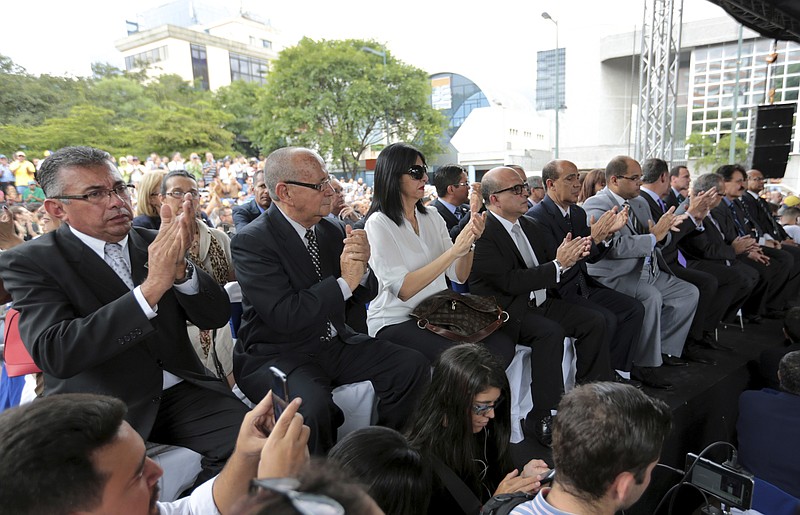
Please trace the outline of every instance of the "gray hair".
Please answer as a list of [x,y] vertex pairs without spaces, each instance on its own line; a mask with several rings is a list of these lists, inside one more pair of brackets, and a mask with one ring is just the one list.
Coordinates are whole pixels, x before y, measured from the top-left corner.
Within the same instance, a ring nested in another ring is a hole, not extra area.
[[74,167],[103,167],[116,172],[116,168],[109,153],[96,148],[85,146],[74,146],[72,147],[65,147],[54,152],[43,161],[39,171],[35,173],[37,181],[48,198],[63,195],[65,185],[61,177],[61,173],[64,169]]
[[721,175],[714,173],[707,173],[702,175],[694,181],[692,182],[691,187],[693,194],[695,194],[715,188],[720,189],[720,186],[723,181]]
[[542,177],[538,176],[530,176],[526,178],[526,181],[530,189],[539,188],[543,188],[543,182]]
[[780,377],[780,384],[782,388],[788,392],[796,395],[800,395],[800,351],[794,351],[788,353],[780,360],[778,373]]

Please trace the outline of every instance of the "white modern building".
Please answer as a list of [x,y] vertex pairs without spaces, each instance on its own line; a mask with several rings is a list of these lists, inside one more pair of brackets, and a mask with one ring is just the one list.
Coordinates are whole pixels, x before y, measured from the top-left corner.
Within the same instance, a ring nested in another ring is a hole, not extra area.
[[521,95],[497,91],[486,91],[464,76],[452,73],[439,73],[431,76],[432,94],[431,98],[432,106],[442,112],[448,120],[448,128],[444,136],[447,153],[436,157],[435,166],[455,161],[468,169],[471,180],[479,180],[485,172],[494,167],[506,164],[517,164],[530,172],[539,171],[551,158],[549,121],[534,110],[532,104]]
[[234,80],[263,83],[271,62],[282,48],[279,33],[266,21],[253,14],[226,10],[218,7],[209,7],[191,0],[179,0],[138,15],[136,21],[128,21],[128,36],[116,42],[116,48],[123,54],[127,71],[145,69],[148,75],[177,74],[186,81],[193,82],[200,88],[213,90],[228,85]]
[[[772,41],[744,28],[741,58],[737,60],[739,24],[730,17],[684,23],[682,31],[675,134],[676,155],[686,155],[683,143],[692,132],[710,137],[714,142],[732,132],[749,143],[754,128],[751,116],[758,105],[765,104],[768,90],[774,88],[774,102],[797,104],[800,93],[800,44],[782,41],[777,42],[775,62],[768,67],[766,59],[772,52]],[[639,53],[642,33],[638,30],[619,34],[593,36],[587,33],[566,47],[566,109],[561,112],[561,157],[574,161],[580,168],[604,167],[611,157],[619,154],[634,155],[636,119],[639,100]],[[800,142],[797,119],[795,115],[789,162],[784,182],[800,187]],[[733,118],[734,92],[738,89],[736,122]]]

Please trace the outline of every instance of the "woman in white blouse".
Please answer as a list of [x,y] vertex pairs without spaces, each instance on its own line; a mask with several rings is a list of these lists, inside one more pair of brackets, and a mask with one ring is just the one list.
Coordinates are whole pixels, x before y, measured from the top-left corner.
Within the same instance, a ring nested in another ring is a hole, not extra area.
[[[444,220],[434,207],[425,207],[422,202],[428,177],[424,155],[413,146],[403,143],[394,143],[383,149],[377,159],[372,205],[365,225],[371,248],[370,265],[379,282],[379,293],[369,306],[367,317],[369,334],[419,351],[432,362],[442,351],[456,343],[427,330],[419,328],[410,314],[419,303],[433,294],[448,288],[445,275],[452,281],[465,283],[471,270],[473,257],[472,245],[483,234],[485,215],[472,212],[470,221],[453,243],[449,237]],[[514,342],[501,331],[496,331],[483,342],[505,367],[512,361],[514,352]]]

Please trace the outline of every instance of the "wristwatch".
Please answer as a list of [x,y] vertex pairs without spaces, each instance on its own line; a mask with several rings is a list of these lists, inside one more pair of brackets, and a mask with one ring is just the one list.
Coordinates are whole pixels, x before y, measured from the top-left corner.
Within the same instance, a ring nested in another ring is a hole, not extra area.
[[189,281],[193,277],[194,271],[194,266],[191,261],[187,259],[186,261],[186,265],[184,273],[185,274],[183,279],[174,281],[174,285],[180,285],[185,283]]

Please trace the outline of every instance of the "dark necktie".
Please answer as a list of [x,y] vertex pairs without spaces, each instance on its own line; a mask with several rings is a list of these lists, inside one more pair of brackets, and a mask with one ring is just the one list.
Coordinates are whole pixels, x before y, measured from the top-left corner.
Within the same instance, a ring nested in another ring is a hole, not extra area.
[[458,205],[454,211],[454,215],[458,221],[460,221],[462,217],[462,214],[461,209]]
[[769,221],[770,221],[772,226],[773,236],[777,239],[781,239],[782,237],[781,231],[778,224],[767,205],[766,200],[760,197],[756,199],[757,204],[764,213]]
[[[578,267],[577,274],[577,278],[579,290],[579,294],[584,298],[588,298],[590,290],[580,265],[576,264]],[[573,229],[569,212],[567,212],[564,216],[565,221],[568,227],[570,233],[572,233],[572,237],[575,238],[575,235]]]
[[738,211],[736,207],[734,202],[730,202],[729,206],[737,232],[738,236],[745,236],[746,232],[740,221],[738,217]]
[[[677,250],[677,260],[680,266],[686,268],[687,262],[685,257],[680,250]],[[667,212],[666,205],[662,199],[657,198],[657,203],[661,210],[662,214]]]
[[[745,221],[745,225],[750,225],[755,230],[756,236],[760,238],[763,234],[763,229],[759,226],[757,222],[750,212],[746,202],[742,199],[739,204],[742,208],[744,213]],[[748,192],[744,194],[749,195]]]
[[635,232],[640,235],[649,234],[649,230],[647,230],[635,214],[633,209],[631,205],[627,201],[622,205],[628,208],[629,218],[631,220],[632,226]]
[[[315,233],[312,229],[307,229],[305,237],[308,242],[308,249],[312,262],[313,263],[319,280],[322,281],[321,270],[321,266],[319,252],[319,248]],[[326,334],[324,339],[330,340],[332,336],[331,324],[327,321],[326,326]]]

